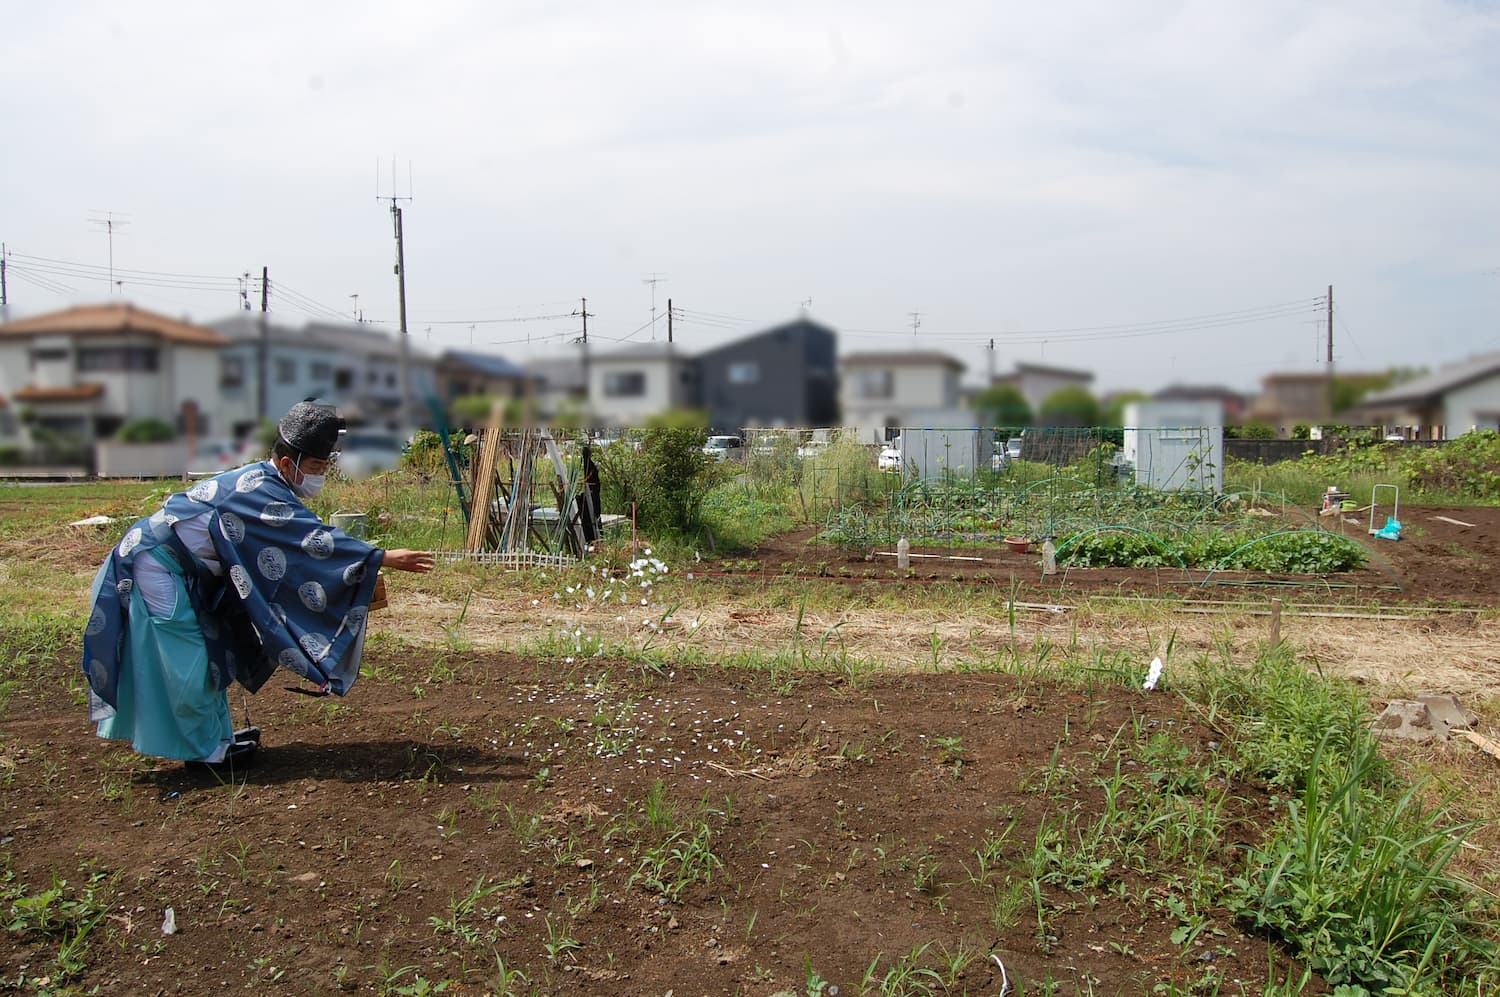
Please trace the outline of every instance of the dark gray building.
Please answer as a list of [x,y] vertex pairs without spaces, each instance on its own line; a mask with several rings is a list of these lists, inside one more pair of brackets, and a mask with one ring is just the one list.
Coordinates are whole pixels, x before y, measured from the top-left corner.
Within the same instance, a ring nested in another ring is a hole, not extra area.
[[838,422],[836,332],[804,317],[703,353],[698,358],[702,405],[707,411],[713,433],[737,433],[746,426],[787,426],[820,427],[834,425]]

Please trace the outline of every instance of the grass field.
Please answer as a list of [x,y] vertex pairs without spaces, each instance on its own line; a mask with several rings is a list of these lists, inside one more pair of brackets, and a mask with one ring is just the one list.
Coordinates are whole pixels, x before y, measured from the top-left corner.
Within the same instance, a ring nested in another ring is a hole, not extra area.
[[[635,549],[617,539],[579,568],[509,573],[462,562],[390,580],[392,608],[374,617],[363,677],[346,700],[311,700],[271,688],[243,703],[268,733],[262,763],[231,781],[205,780],[90,737],[77,661],[88,579],[124,526],[68,527],[85,515],[143,515],[165,492],[157,485],[0,488],[0,901],[9,953],[0,956],[0,989],[57,994],[235,986],[290,993],[487,993],[1096,994],[1489,993],[1495,984],[1497,763],[1457,743],[1428,747],[1377,743],[1368,724],[1385,696],[1454,684],[1493,732],[1495,612],[1322,610],[1291,598],[1279,647],[1269,644],[1261,599],[1220,600],[1212,614],[1182,612],[1184,600],[1119,591],[1048,602],[1013,584],[850,585],[834,579],[710,576],[682,544]],[[362,509],[385,546],[458,547],[452,502],[441,485],[396,476],[330,486],[316,510]],[[1166,663],[1156,690],[1141,689],[1153,656]],[[185,928],[171,937],[159,931],[167,905]]]

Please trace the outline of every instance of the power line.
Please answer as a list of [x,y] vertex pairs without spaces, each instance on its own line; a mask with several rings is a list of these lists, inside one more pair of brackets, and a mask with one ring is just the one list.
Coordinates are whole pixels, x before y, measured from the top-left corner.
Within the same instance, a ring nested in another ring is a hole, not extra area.
[[9,275],[17,277],[23,281],[53,293],[66,296],[76,294],[76,289],[67,286],[30,273],[24,268],[12,264],[6,269]]

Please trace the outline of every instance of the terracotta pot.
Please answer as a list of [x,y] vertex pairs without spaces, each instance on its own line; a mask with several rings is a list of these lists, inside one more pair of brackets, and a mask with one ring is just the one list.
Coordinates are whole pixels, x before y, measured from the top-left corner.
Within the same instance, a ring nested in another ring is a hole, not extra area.
[[1010,537],[1005,539],[1005,543],[1012,551],[1023,554],[1029,551],[1031,542],[1028,538]]

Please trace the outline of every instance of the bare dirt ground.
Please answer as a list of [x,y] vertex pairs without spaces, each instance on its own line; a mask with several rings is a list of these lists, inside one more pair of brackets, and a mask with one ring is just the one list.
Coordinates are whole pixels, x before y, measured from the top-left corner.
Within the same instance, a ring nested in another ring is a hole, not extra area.
[[[994,675],[876,676],[855,687],[827,675],[775,681],[764,672],[544,666],[507,655],[470,654],[440,683],[424,679],[426,664],[376,650],[373,671],[346,701],[311,700],[270,689],[253,703],[268,744],[257,764],[230,779],[145,760],[91,736],[60,680],[14,699],[4,717],[0,833],[13,875],[39,892],[63,878],[69,897],[97,870],[104,907],[78,987],[110,994],[425,992],[398,988],[450,981],[448,993],[502,993],[501,968],[526,974],[512,992],[611,994],[803,994],[811,971],[850,994],[870,975],[880,993],[1001,993],[1002,969],[1031,994],[1051,979],[1062,993],[1147,993],[1161,981],[1246,981],[1255,993],[1281,955],[1218,911],[1187,945],[1173,944],[1164,888],[1123,865],[1087,888],[1049,884],[1039,899],[1014,887],[1044,818],[1100,813],[1099,778],[1158,731],[1196,760],[1219,738],[1168,695],[1063,692]],[[56,941],[11,932],[0,943],[0,989],[39,993]],[[1244,841],[1255,841],[1269,810],[1264,793],[1242,784],[1232,803]],[[931,969],[930,990],[878,989],[891,973]],[[975,853],[998,837],[987,875]],[[671,857],[711,854],[696,872]],[[173,907],[178,934],[162,935],[165,908]]]
[[[1149,993],[1160,982],[1224,981],[1219,993],[1259,992],[1270,964],[1298,976],[1277,951],[1219,910],[1187,946],[1172,944],[1165,885],[1122,866],[1089,887],[1049,883],[1040,900],[1011,892],[1044,820],[1066,811],[1093,818],[1102,811],[1097,778],[1133,761],[1143,736],[1165,731],[1196,760],[1220,739],[1175,698],[1112,688],[1095,694],[960,669],[1021,648],[1128,648],[1145,664],[1153,652],[1250,654],[1266,639],[1270,598],[1284,599],[1283,635],[1310,664],[1369,683],[1374,691],[1457,691],[1475,706],[1500,693],[1496,599],[1497,509],[1402,509],[1406,539],[1377,548],[1401,582],[1397,591],[1378,570],[1356,585],[1194,587],[1157,572],[1073,571],[1043,579],[1032,555],[981,553],[993,563],[945,562],[908,580],[792,536],[748,557],[676,565],[645,605],[595,602],[575,576],[527,581],[475,572],[467,593],[392,579],[392,610],[375,617],[367,674],[346,699],[308,699],[273,687],[249,702],[267,744],[256,766],[227,778],[142,758],[91,737],[76,690],[76,647],[60,648],[47,677],[0,709],[0,882],[76,900],[96,873],[100,915],[78,975],[59,975],[57,937],[12,930],[0,937],[0,992],[203,993],[220,988],[280,993],[449,993],[747,994],[804,993],[813,973],[849,994],[920,967],[943,979],[930,992],[999,994],[1001,967],[1035,993],[1050,978],[1062,993]],[[796,675],[695,665],[745,652],[808,651],[846,668]],[[1242,843],[1255,842],[1272,810],[1262,790],[1232,787]],[[558,651],[570,638],[587,646],[653,647],[663,670]],[[798,606],[783,560],[843,594]],[[59,555],[85,582],[104,547],[79,541]],[[976,849],[1001,836],[994,876],[979,875]],[[181,931],[162,935],[162,911],[171,906]],[[504,653],[546,642],[556,654]],[[1012,623],[1002,606],[1013,591],[1020,604]]]

